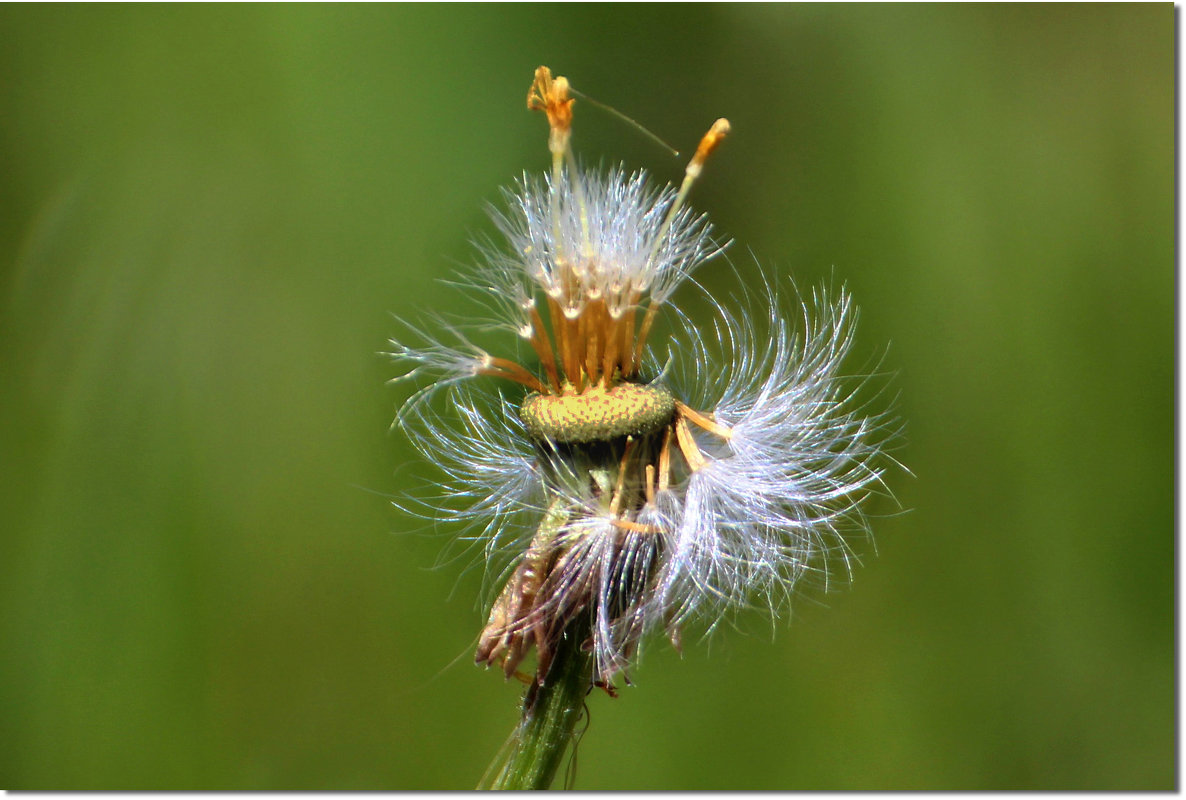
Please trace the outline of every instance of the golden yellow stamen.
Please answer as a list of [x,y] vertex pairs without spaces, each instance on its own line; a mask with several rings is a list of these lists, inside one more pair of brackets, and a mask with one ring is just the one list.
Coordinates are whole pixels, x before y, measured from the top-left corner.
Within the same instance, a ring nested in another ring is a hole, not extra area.
[[559,210],[556,198],[561,183],[564,165],[566,160],[571,177],[570,185],[579,210],[579,215],[582,231],[582,255],[587,258],[592,255],[587,208],[583,188],[576,166],[575,157],[570,146],[574,99],[569,95],[570,87],[567,78],[563,76],[553,77],[549,67],[541,66],[536,69],[533,82],[527,94],[527,106],[529,110],[541,110],[545,112],[550,127],[549,148],[553,158],[552,170],[553,184],[553,222],[557,239],[559,239]]
[[615,519],[610,522],[614,527],[633,532],[655,535],[662,533],[661,529],[655,526],[644,524],[622,519]]
[[601,330],[598,318],[598,306],[602,304],[600,300],[589,304],[580,316],[581,338],[586,342],[584,368],[591,386],[597,382],[598,349]]
[[694,472],[702,468],[707,460],[699,448],[684,417],[680,416],[675,420],[675,430],[678,443],[681,452],[690,469]]
[[635,442],[634,437],[628,436],[623,450],[623,454],[620,461],[617,479],[609,510],[611,517],[617,517],[621,507],[622,497],[624,492],[628,461]]
[[664,492],[668,490],[670,475],[672,429],[669,425],[665,431],[663,444],[660,451],[658,473],[659,471],[658,486],[658,492]]
[[603,385],[608,387],[613,378],[615,370],[618,366],[618,360],[619,344],[622,334],[621,320],[614,320],[607,311],[605,315],[605,324],[608,331],[601,361],[601,376]]
[[[681,209],[695,181],[699,176],[708,157],[721,143],[732,129],[727,119],[721,118],[713,123],[709,130],[702,138],[696,152],[686,168],[685,177],[656,238],[648,259],[648,263],[654,260],[667,235],[674,220]],[[658,303],[651,303],[648,308],[636,342],[634,357],[634,364],[641,362],[641,354],[657,311]]]
[[707,133],[703,136],[695,154],[686,169],[685,183],[698,177],[707,158],[720,144],[729,133],[731,129],[730,123],[723,117],[714,122]]
[[652,304],[648,306],[643,322],[637,335],[632,362],[632,372],[636,371],[641,365],[642,353],[649,332],[657,313],[658,308],[658,304]]
[[547,393],[548,389],[533,375],[520,365],[506,359],[491,357],[487,356],[484,367],[478,368],[478,373],[508,379],[524,385],[536,392]]
[[573,365],[570,359],[571,349],[568,342],[566,320],[559,303],[553,297],[548,298],[549,313],[561,367],[565,373],[564,378],[571,381],[573,373]]
[[731,429],[717,422],[708,416],[696,411],[683,403],[677,400],[675,404],[678,413],[689,421],[710,432],[727,440],[732,439],[733,433]]
[[550,68],[541,66],[536,69],[533,82],[527,96],[527,106],[529,110],[541,110],[546,113],[551,132],[549,148],[553,154],[563,154],[568,144],[572,121],[572,109],[575,99],[569,97],[569,82],[564,76],[553,78]]
[[570,319],[566,315],[563,322],[567,329],[567,335],[571,350],[569,358],[573,367],[567,378],[574,384],[577,393],[583,392],[585,387],[583,362],[584,356],[582,349],[584,339],[581,335],[579,323],[579,317]]
[[634,347],[636,314],[640,293],[632,290],[626,312],[621,320],[622,330],[622,338],[620,350],[618,356],[621,370],[624,377],[632,377],[636,374],[638,366]]
[[531,309],[531,323],[532,329],[531,344],[542,364],[556,393],[559,394],[561,390],[561,385],[557,370],[553,349],[542,319],[536,307],[533,302]]

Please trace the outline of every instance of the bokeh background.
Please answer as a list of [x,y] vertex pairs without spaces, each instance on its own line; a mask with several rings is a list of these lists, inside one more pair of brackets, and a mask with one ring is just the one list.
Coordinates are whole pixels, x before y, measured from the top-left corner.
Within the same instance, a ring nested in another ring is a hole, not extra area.
[[[885,355],[908,432],[897,456],[912,470],[889,479],[901,505],[879,501],[876,543],[848,591],[803,597],[789,622],[748,615],[709,642],[653,643],[620,699],[593,696],[575,786],[584,789],[1169,789],[1175,785],[1174,580],[1174,22],[1172,5],[1025,6],[3,6],[0,14],[0,292],[0,786],[22,789],[425,789],[473,787],[515,721],[520,688],[471,665],[481,571],[441,557],[455,528],[430,529],[389,504],[407,486],[417,455],[389,426],[401,390],[383,385],[395,369],[379,356],[399,317],[456,306],[441,278],[473,259],[470,237],[492,230],[482,207],[521,171],[547,168],[545,123],[523,107],[533,68],[544,63],[688,151],[717,115],[735,126],[693,198],[734,245],[739,270],[755,259],[804,285],[846,281],[862,307],[861,360]],[[575,147],[586,159],[646,168],[665,181],[681,178],[683,163],[589,104],[578,107]],[[736,278],[709,265],[701,277],[723,292]]]

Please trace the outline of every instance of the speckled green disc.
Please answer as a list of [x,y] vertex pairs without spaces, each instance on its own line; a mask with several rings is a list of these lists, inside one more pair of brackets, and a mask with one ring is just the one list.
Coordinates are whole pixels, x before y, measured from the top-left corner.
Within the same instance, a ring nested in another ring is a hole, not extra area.
[[674,398],[667,390],[658,386],[621,383],[607,390],[599,386],[587,389],[581,394],[557,396],[532,393],[526,397],[520,409],[520,416],[532,437],[564,443],[584,443],[606,441],[630,435],[640,436],[659,430],[671,420],[674,414]]

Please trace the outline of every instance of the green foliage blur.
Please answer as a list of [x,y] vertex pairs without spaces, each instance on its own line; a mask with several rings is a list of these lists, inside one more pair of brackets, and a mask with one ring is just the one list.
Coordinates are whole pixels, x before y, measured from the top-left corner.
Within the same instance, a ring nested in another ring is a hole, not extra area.
[[[402,390],[383,385],[395,368],[378,355],[402,318],[454,307],[457,293],[439,281],[475,257],[470,238],[492,231],[483,207],[521,172],[547,169],[546,124],[523,103],[534,67],[544,63],[688,152],[718,115],[734,126],[692,197],[732,246],[740,275],[754,259],[805,286],[846,281],[863,310],[857,353],[873,362],[883,352],[907,429],[893,501],[878,502],[876,536],[850,589],[800,598],[789,621],[749,613],[708,641],[652,642],[619,699],[593,695],[574,786],[584,789],[1166,789],[1175,786],[1174,597],[1174,7],[1162,5],[783,6],[2,6],[0,15],[0,595],[0,786],[16,789],[462,789],[474,786],[515,722],[521,687],[471,665],[484,582],[470,555],[450,559],[456,526],[414,519],[389,503],[425,474],[404,437],[387,431]],[[592,104],[578,102],[574,146],[585,160],[644,168],[676,182],[684,164]],[[738,278],[709,264],[699,276],[723,296]]]

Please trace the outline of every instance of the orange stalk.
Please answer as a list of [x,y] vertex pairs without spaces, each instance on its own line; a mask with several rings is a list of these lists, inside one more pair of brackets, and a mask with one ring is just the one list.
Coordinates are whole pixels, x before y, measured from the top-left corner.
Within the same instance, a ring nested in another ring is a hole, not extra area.
[[635,326],[638,293],[635,292],[627,311],[620,321],[621,333],[621,340],[618,358],[623,377],[633,377],[636,371],[634,362]]
[[610,522],[614,527],[633,532],[656,535],[662,533],[661,529],[655,526],[647,525],[623,519],[615,519]]
[[551,320],[553,333],[556,339],[556,345],[560,361],[560,365],[565,373],[564,377],[569,382],[574,382],[572,365],[568,357],[569,349],[567,333],[566,319],[558,302],[553,298],[549,296],[548,300],[549,308],[549,315]]
[[632,373],[641,367],[641,359],[646,340],[653,323],[658,310],[658,305],[653,303],[648,306],[640,329],[637,335],[636,340],[632,363]]
[[675,429],[679,447],[682,454],[690,469],[695,472],[702,468],[707,460],[699,448],[685,419],[681,416],[675,421]]
[[536,377],[519,364],[502,358],[490,358],[486,366],[477,371],[482,374],[505,378],[522,384],[542,394],[547,394],[548,390]]
[[570,378],[578,393],[583,392],[585,384],[582,364],[583,356],[581,349],[583,342],[580,335],[579,319],[570,319],[565,315],[564,321],[567,331],[569,350],[569,360],[572,365],[572,374]]
[[599,345],[599,335],[600,331],[597,322],[597,302],[588,305],[581,314],[580,320],[581,338],[585,342],[584,363],[585,371],[591,385],[597,383],[597,352]]
[[731,429],[717,422],[710,417],[695,410],[677,400],[675,404],[677,411],[682,417],[708,431],[727,440],[733,437],[733,433]]
[[610,512],[611,516],[616,517],[621,507],[622,498],[624,491],[628,460],[634,445],[635,441],[633,437],[627,437],[621,460],[619,466],[619,471],[614,492],[610,505]]
[[622,336],[622,320],[614,318],[607,313],[606,320],[608,332],[606,345],[602,360],[602,373],[604,382],[607,386],[612,382],[615,369],[619,366],[620,345]]
[[671,448],[672,429],[669,425],[665,430],[664,440],[660,451],[658,471],[659,472],[658,483],[658,491],[663,492],[668,489],[670,476]]
[[533,302],[531,310],[532,337],[530,341],[546,372],[557,394],[561,393],[561,387],[551,341],[540,314]]

